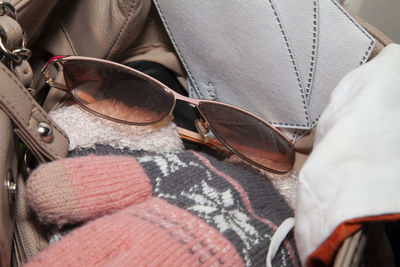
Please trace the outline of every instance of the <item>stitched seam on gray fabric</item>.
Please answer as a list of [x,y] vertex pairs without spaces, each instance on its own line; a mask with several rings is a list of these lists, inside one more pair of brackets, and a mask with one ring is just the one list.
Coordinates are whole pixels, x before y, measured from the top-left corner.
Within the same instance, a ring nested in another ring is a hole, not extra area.
[[[201,98],[204,98],[204,96],[198,88],[197,82],[196,81],[191,71],[182,54],[179,49],[171,31],[162,12],[159,4],[157,0],[154,0],[155,5],[165,26],[166,30],[170,37],[173,45],[186,70],[189,77],[192,82],[193,86],[193,88],[196,92]],[[297,124],[274,122],[270,122],[272,125],[277,126],[303,127],[309,127],[309,123],[305,124]],[[307,107],[305,105],[304,107],[304,111],[306,116],[307,121],[309,120]],[[304,91],[300,90],[302,94],[303,102],[306,105]],[[296,65],[294,63],[295,70],[299,81],[299,74],[298,74]],[[271,0],[268,0],[271,2],[271,6],[273,6]],[[280,22],[278,16],[277,18],[278,22]],[[291,50],[288,51],[291,53]],[[301,84],[299,84],[300,86],[301,88]],[[285,35],[284,38],[286,38]]]
[[[300,126],[304,126],[308,127],[310,124],[309,119],[310,121],[309,113],[308,115],[308,110],[306,98],[306,95],[303,88],[303,84],[300,78],[300,76],[294,57],[294,55],[288,41],[285,30],[278,15],[277,10],[273,2],[273,0],[268,0],[278,23],[278,25],[281,30],[285,44],[290,56],[291,62],[293,66],[297,80],[302,99],[304,112],[305,113],[305,117],[307,121],[306,125],[298,125]],[[293,124],[283,123],[278,123],[278,125],[283,125],[290,126]],[[294,125],[297,126],[297,124]]]
[[[169,34],[172,43],[178,55],[182,62],[193,85],[193,88],[200,97],[204,99],[204,96],[198,88],[199,88],[195,79],[190,69],[178,47],[174,37],[162,12],[159,4],[157,0],[154,0],[154,3],[160,15],[160,17],[164,24],[167,32]],[[304,106],[303,106],[307,122],[309,119],[308,110],[306,104],[305,94],[302,88],[300,77],[298,72],[297,67],[292,59],[292,62],[299,84],[301,94],[303,101]],[[284,126],[295,127],[304,127],[309,128],[310,126],[309,121],[305,124],[285,123],[278,122],[274,122],[270,121],[272,125],[280,127]],[[271,0],[269,0],[276,16],[278,22],[282,31],[283,36],[286,41],[284,42],[287,44],[288,50],[294,60],[294,58],[290,48],[287,41],[286,35],[281,24],[276,12],[275,8]]]
[[199,88],[190,69],[183,56],[178,47],[174,37],[162,12],[159,4],[157,0],[154,0],[154,3],[160,15],[160,17],[163,22],[165,26],[165,28],[170,37],[172,43],[176,51],[176,52],[181,60],[183,65],[184,66],[189,77],[192,82],[193,86],[193,88],[196,92],[201,98],[204,98],[204,96],[198,88]]
[[[33,107],[37,109],[39,113],[49,121],[49,120],[46,114],[42,111],[40,107],[36,102],[35,100],[32,101],[31,97],[32,97],[26,90],[26,89],[19,84],[18,80],[10,74],[4,66],[0,65],[0,70],[4,72],[7,76],[9,76],[16,86],[18,86],[26,96],[30,99],[33,106]],[[57,125],[53,124],[52,123],[53,128],[57,130],[57,132],[63,136],[68,140],[68,137],[61,131],[59,130]],[[4,100],[11,106],[14,108],[14,112],[16,112],[19,117],[22,117],[20,112],[18,112],[14,105],[11,103],[5,98]],[[60,155],[54,151],[50,146],[46,146],[48,149],[49,150],[56,155]]]
[[337,6],[342,13],[364,34],[367,38],[371,40],[370,44],[365,54],[361,60],[359,64],[360,65],[361,65],[366,62],[367,58],[368,59],[372,52],[372,48],[373,48],[376,42],[377,41],[373,38],[371,38],[371,35],[362,27],[346,12],[343,9],[336,1],[332,0],[331,1],[332,3]]
[[[370,56],[372,52],[372,50],[376,42],[375,38],[371,38],[370,34],[361,26],[346,12],[343,9],[340,5],[333,0],[331,0],[332,3],[336,6],[337,6],[340,11],[362,32],[367,38],[371,40],[370,44],[365,53],[359,64],[360,65],[364,64]],[[321,115],[321,113],[317,118],[312,121],[310,127],[313,128],[318,122]],[[282,126],[282,124],[271,122],[274,126]],[[296,125],[298,124],[292,125],[288,125],[284,124],[284,125],[289,126],[305,126],[303,125]],[[300,133],[300,136],[305,133]]]
[[301,127],[305,128],[304,127],[308,129],[311,126],[307,123],[308,124],[301,124],[289,123],[273,122],[268,122],[274,126],[279,127],[285,126],[296,127]]
[[[364,34],[367,38],[371,40],[370,44],[365,53],[359,64],[360,65],[364,64],[371,54],[376,41],[374,38],[371,38],[370,34],[366,32],[366,30],[357,23],[356,23],[352,17],[347,14],[348,13],[344,11],[341,6],[337,4],[334,0],[331,0],[348,19]],[[311,123],[311,127],[314,127],[318,122],[321,115],[321,114]]]
[[126,17],[124,22],[119,33],[114,41],[113,45],[107,53],[105,57],[107,60],[119,40],[121,38],[122,34],[125,30],[125,29],[128,24],[129,19],[131,18],[132,14],[136,9],[136,4],[137,4],[136,0],[134,1],[132,1],[130,10],[127,17]]
[[309,104],[310,94],[311,91],[313,86],[314,80],[315,69],[318,46],[319,42],[316,42],[320,39],[316,38],[319,36],[318,13],[317,3],[316,0],[313,0],[313,30],[311,60],[310,64],[308,81],[306,90],[307,104]]
[[296,129],[295,134],[297,134],[292,136],[293,139],[290,140],[293,142],[295,142],[305,135],[305,134],[309,132],[309,130],[304,130]]
[[296,128],[291,138],[291,140],[293,143],[296,139],[298,130]]
[[58,16],[57,18],[59,21],[61,30],[63,31],[66,38],[75,56],[76,54],[77,56],[77,53],[72,41],[71,37],[69,36],[68,32],[65,27],[64,23],[62,21]]

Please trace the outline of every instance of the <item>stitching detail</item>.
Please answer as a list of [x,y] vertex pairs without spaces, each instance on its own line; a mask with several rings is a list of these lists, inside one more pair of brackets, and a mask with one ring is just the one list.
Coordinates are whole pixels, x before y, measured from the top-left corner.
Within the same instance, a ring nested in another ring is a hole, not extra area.
[[301,124],[289,123],[273,122],[268,122],[274,126],[279,127],[285,126],[294,127],[298,127],[306,129],[309,129],[307,128],[311,125],[308,124],[304,125],[306,124]]
[[[294,68],[303,101],[303,106],[306,117],[307,123],[305,124],[288,123],[274,122],[270,121],[271,124],[277,127],[296,127],[309,129],[315,126],[319,120],[320,115],[315,119],[309,123],[310,119],[307,106],[308,104],[308,100],[313,81],[308,85],[305,92],[302,86],[299,74],[297,70],[297,67],[294,61],[294,57],[284,30],[281,23],[272,0],[268,0],[273,10],[280,28]],[[193,87],[192,87],[201,98],[205,98],[200,91],[192,73],[177,45],[177,43],[161,10],[158,0],[153,0],[162,21],[174,47],[186,71],[188,76],[192,83]],[[360,65],[364,63],[369,58],[376,41],[357,23],[333,0],[331,0],[348,19],[363,33],[371,40],[371,42],[365,54],[361,60]],[[318,10],[316,0],[313,0],[314,10],[314,28],[315,34],[312,39],[318,41],[318,30],[319,32],[318,23]],[[313,40],[313,52],[315,48],[315,55],[310,64],[310,73],[314,80],[315,66],[315,59],[317,55],[317,51],[318,43],[314,44]]]
[[372,52],[373,47],[375,46],[376,40],[375,38],[372,38],[370,34],[357,22],[346,12],[343,9],[340,5],[333,0],[331,0],[332,3],[337,6],[342,13],[364,34],[367,38],[371,40],[370,44],[366,52],[361,60],[359,64],[360,65],[364,64],[369,57]]
[[306,96],[308,101],[309,101],[310,95],[311,90],[313,86],[314,80],[315,69],[318,47],[319,42],[317,41],[320,39],[316,38],[319,36],[318,13],[318,6],[316,0],[313,0],[313,30],[311,59],[309,71],[308,79],[306,87]]
[[126,27],[128,24],[129,19],[131,18],[133,13],[136,9],[135,10],[137,1],[135,0],[136,1],[132,1],[131,5],[130,10],[127,17],[126,17],[124,22],[119,33],[114,42],[113,45],[108,52],[105,57],[105,58],[109,58],[109,57],[111,53],[114,49],[114,48],[121,37],[123,32],[124,32]]
[[204,96],[198,88],[197,82],[196,82],[192,73],[182,54],[179,49],[171,31],[165,18],[161,10],[158,0],[154,0],[154,3],[158,11],[158,12],[167,32],[170,37],[172,43],[178,55],[182,62],[182,64],[186,70],[188,76],[192,83],[193,87],[197,94],[200,98],[204,98]]
[[[298,84],[302,99],[304,112],[305,113],[305,117],[307,121],[306,125],[300,125],[308,127],[310,125],[309,121],[310,119],[309,117],[307,103],[306,98],[306,94],[305,94],[298,70],[298,69],[295,62],[294,55],[290,46],[284,29],[280,19],[278,15],[277,10],[272,0],[268,0],[270,4],[277,21],[283,37],[285,44],[286,47],[289,53],[290,58],[296,75]],[[284,125],[289,126],[292,124],[285,123],[281,123],[278,125]]]
[[71,48],[73,53],[75,54],[73,55],[75,55],[79,54],[77,53],[75,47],[72,42],[71,37],[68,33],[66,28],[65,28],[64,24],[60,19],[60,23],[61,29],[64,33],[66,40],[67,38],[68,43]]
[[[176,52],[181,60],[190,80],[191,80],[193,87],[192,87],[200,98],[204,98],[204,96],[199,89],[196,81],[190,69],[178,47],[177,43],[163,14],[159,5],[158,0],[153,0],[156,7],[167,32],[176,51]],[[291,56],[292,62],[299,84],[301,95],[303,100],[304,110],[306,116],[306,120],[309,121],[308,111],[306,106],[306,102],[305,95],[303,91],[301,82],[299,74],[297,70],[291,50],[288,44],[286,35],[281,24],[274,7],[272,2],[269,0],[276,16],[276,18],[279,24],[286,44],[289,52]],[[303,127],[309,128],[309,123],[305,124],[294,124],[284,123],[270,122],[273,126]]]
[[[4,72],[7,76],[9,76],[14,83],[22,92],[24,94],[30,99],[33,106],[33,107],[31,111],[32,113],[34,107],[36,109],[47,121],[51,121],[41,108],[32,97],[26,90],[22,85],[20,85],[18,80],[9,73],[8,69],[7,69],[2,65],[0,65],[0,70]],[[13,108],[13,112],[20,118],[22,117],[21,113],[17,110],[13,104],[9,102],[7,98],[3,97],[3,99],[9,106]],[[67,141],[69,139],[68,138],[65,133],[59,129],[57,125],[52,122],[51,124],[56,131],[63,136],[64,136]],[[57,156],[59,156],[59,154],[52,149],[50,145],[45,144],[44,146],[50,151]],[[40,147],[43,147],[43,142],[38,142],[41,144]],[[28,127],[27,126],[28,132],[31,132]],[[28,121],[28,126],[30,125],[30,121]],[[18,120],[21,121],[23,120]]]
[[[376,39],[372,37],[371,36],[364,28],[360,25],[346,12],[344,10],[340,5],[333,0],[331,0],[332,3],[336,6],[337,6],[340,11],[361,31],[367,38],[371,40],[371,41],[364,55],[359,64],[360,65],[364,64],[370,56],[372,52],[372,50],[376,43]],[[318,122],[321,115],[320,113],[316,119],[311,122],[311,127],[314,127]]]
[[72,40],[68,32],[65,27],[64,23],[62,21],[58,16],[57,18],[59,21],[61,30],[63,31],[67,41],[71,48],[75,56],[76,54],[77,56],[77,53],[72,41]]
[[291,141],[294,143],[295,142],[305,135],[305,134],[309,132],[311,130],[297,129],[296,129],[295,133],[292,137]]
[[291,138],[291,140],[293,143],[296,139],[298,131],[298,129],[295,129],[295,130]]

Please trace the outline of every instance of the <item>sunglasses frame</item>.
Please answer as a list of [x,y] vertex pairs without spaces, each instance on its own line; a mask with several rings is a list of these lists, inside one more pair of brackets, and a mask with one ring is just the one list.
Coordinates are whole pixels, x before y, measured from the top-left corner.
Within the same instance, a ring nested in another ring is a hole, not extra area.
[[[74,89],[69,89],[66,84],[59,83],[50,77],[50,71],[49,66],[58,63],[62,65],[69,61],[79,60],[110,65],[122,69],[151,83],[156,85],[165,92],[173,96],[174,102],[168,114],[163,118],[157,121],[146,123],[137,123],[115,119],[97,112],[85,106],[75,99],[75,102],[80,106],[87,111],[105,119],[124,124],[141,126],[148,125],[153,125],[161,122],[172,115],[177,99],[193,105],[195,109],[200,117],[199,121],[201,125],[196,124],[198,130],[200,134],[178,127],[178,132],[181,137],[195,142],[205,144],[218,149],[228,151],[223,147],[225,147],[232,153],[238,156],[244,160],[257,167],[274,173],[281,174],[286,173],[293,168],[295,152],[294,146],[290,139],[275,127],[268,122],[245,110],[235,106],[217,101],[190,98],[180,94],[171,89],[159,81],[144,73],[132,68],[112,61],[95,58],[79,56],[57,56],[50,59],[48,63],[42,68],[42,76],[44,76],[45,82],[50,86],[69,93],[75,98],[71,92]],[[237,110],[257,120],[266,125],[282,138],[288,143],[293,155],[291,158],[291,168],[287,171],[280,171],[269,168],[258,163],[243,155],[230,146],[224,139],[219,136],[207,119],[197,107],[202,103],[210,103],[224,106],[231,109]],[[213,138],[207,136],[208,131],[211,131],[217,139]],[[201,131],[206,130],[206,132]]]

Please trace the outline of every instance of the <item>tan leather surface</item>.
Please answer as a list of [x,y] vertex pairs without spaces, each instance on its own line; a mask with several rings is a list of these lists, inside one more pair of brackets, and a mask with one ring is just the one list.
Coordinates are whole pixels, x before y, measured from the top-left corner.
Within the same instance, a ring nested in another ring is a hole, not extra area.
[[174,72],[178,79],[186,89],[187,86],[185,81],[186,77],[186,73],[182,65],[164,28],[160,18],[153,4],[152,5],[146,22],[141,33],[127,51],[122,54],[121,59],[122,63],[127,63],[140,60],[146,60],[159,63],[165,66]]
[[151,0],[103,0],[101,1],[65,1],[55,12],[55,18],[49,22],[49,28],[45,30],[47,34],[41,41],[42,47],[54,55],[78,55],[117,60],[122,51],[126,50],[138,36],[147,18],[150,7]]
[[33,79],[33,72],[31,67],[27,60],[23,60],[20,64],[14,67],[14,73],[17,77],[20,82],[27,88],[31,87]]
[[5,37],[1,39],[6,48],[11,51],[17,48],[21,47],[22,28],[20,26],[15,20],[10,17],[5,15],[6,16],[0,16],[0,30],[2,33],[2,38],[3,36]]
[[0,266],[6,266],[9,264],[11,252],[11,244],[13,236],[14,226],[14,215],[12,210],[10,210],[7,188],[5,186],[9,171],[12,171],[16,177],[16,159],[14,151],[15,146],[14,145],[11,123],[8,117],[4,112],[0,110],[0,185],[0,225]]
[[[50,159],[54,159],[66,156],[68,151],[68,139],[66,135],[47,115],[47,114],[33,98],[12,73],[2,64],[0,64],[0,80],[2,81],[2,85],[0,88],[0,106],[10,117],[18,127],[20,136],[35,154],[42,160],[45,158]],[[53,126],[54,137],[54,141],[50,143],[44,142],[40,137],[37,131],[37,129],[39,122],[46,122]]]
[[18,14],[17,19],[26,33],[27,41],[28,45],[32,43],[38,36],[44,25],[47,19],[49,14],[56,4],[58,0],[10,0],[9,2],[13,4],[16,9]]

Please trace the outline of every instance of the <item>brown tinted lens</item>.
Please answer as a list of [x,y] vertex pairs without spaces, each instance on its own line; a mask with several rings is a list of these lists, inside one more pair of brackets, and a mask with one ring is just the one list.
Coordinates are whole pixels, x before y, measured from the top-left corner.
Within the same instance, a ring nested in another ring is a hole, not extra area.
[[174,99],[173,95],[167,92],[154,83],[129,71],[107,63],[84,60],[71,60],[64,63],[64,76],[67,87],[71,90],[74,97],[80,104],[97,113],[116,120],[124,121],[130,123],[147,124],[156,122],[166,117],[172,109],[174,104]]
[[213,133],[234,152],[243,158],[251,161],[261,166],[266,169],[281,173],[287,172],[292,168],[294,159],[294,154],[291,146],[287,140],[280,135],[272,128],[255,117],[241,111],[222,104],[210,102],[202,102],[197,106],[200,112],[208,122]]

